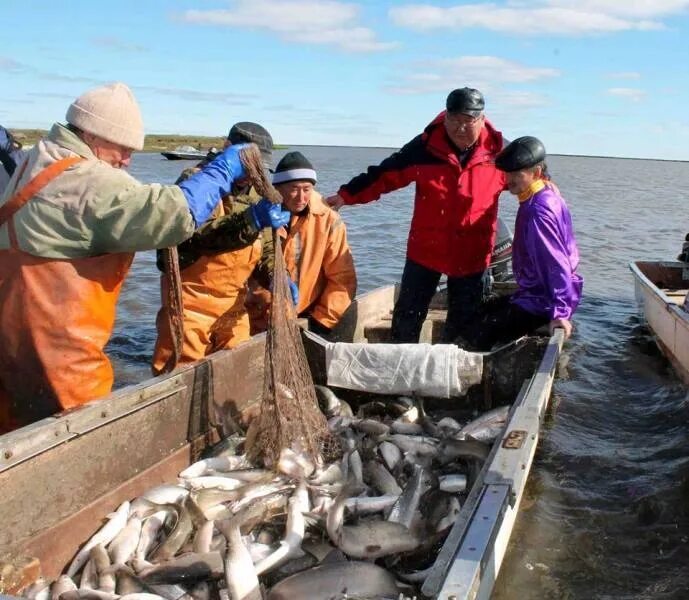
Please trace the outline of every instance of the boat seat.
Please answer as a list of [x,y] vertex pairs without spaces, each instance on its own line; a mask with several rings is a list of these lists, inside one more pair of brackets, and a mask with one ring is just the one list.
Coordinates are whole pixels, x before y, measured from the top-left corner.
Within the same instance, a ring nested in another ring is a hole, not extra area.
[[[446,317],[447,311],[442,309],[429,309],[427,317],[422,325],[419,342],[424,343],[432,343],[439,340]],[[377,321],[365,326],[364,329],[364,336],[368,343],[389,343],[391,338],[391,332],[392,310],[389,314],[384,316]]]
[[662,289],[663,293],[675,304],[682,306],[689,290],[687,289]]

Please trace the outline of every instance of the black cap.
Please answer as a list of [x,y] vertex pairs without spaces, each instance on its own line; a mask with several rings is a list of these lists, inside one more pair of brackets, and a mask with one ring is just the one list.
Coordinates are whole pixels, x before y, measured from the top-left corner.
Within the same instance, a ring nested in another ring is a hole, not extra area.
[[448,96],[446,102],[446,108],[448,112],[465,114],[475,118],[480,116],[484,109],[485,104],[483,96],[478,90],[471,88],[465,87],[453,90]]
[[249,122],[238,122],[231,127],[227,138],[232,144],[253,143],[257,145],[262,155],[263,161],[269,169],[272,165],[272,159],[273,141],[272,137],[266,129],[257,123]]
[[497,156],[495,162],[497,168],[503,171],[511,172],[532,167],[542,162],[546,159],[546,154],[545,147],[539,139],[531,136],[525,136],[516,139],[507,145]]
[[301,153],[297,151],[293,151],[286,154],[279,162],[273,175],[272,184],[286,183],[292,181],[309,181],[315,185],[317,181],[316,173],[310,161]]

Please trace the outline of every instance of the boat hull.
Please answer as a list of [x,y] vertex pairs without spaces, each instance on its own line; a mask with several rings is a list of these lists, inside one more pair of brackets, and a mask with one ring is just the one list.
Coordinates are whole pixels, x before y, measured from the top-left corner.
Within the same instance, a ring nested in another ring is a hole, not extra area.
[[639,261],[629,264],[634,278],[636,300],[661,352],[667,357],[676,372],[685,384],[689,385],[689,314],[681,308],[689,286],[689,266],[680,262],[650,262]]
[[[263,386],[265,335],[257,336],[231,350],[218,352],[201,361],[180,368],[169,374],[120,390],[106,398],[0,437],[0,512],[5,518],[0,533],[0,569],[15,566],[14,576],[6,577],[0,588],[0,593],[18,592],[41,571],[45,577],[56,578],[83,542],[101,526],[103,518],[123,501],[135,497],[154,485],[173,482],[181,470],[196,460],[207,446],[243,428],[258,408]],[[470,598],[478,588],[484,596],[492,590],[518,512],[520,499],[529,473],[563,338],[560,331],[533,357],[536,367],[525,381],[519,380],[505,432],[497,441],[471,491],[423,589],[428,596]],[[332,334],[336,341],[371,342],[385,337],[398,288],[388,285],[357,298]],[[443,295],[436,296],[422,331],[423,341],[437,341],[443,316]],[[311,353],[307,352],[315,380],[324,377],[324,366],[318,352]]]

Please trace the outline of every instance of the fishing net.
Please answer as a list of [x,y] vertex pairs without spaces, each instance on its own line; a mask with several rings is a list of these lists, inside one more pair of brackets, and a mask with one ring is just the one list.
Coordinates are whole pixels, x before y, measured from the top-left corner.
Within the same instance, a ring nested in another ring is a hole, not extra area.
[[[316,463],[337,453],[337,442],[329,435],[326,418],[318,407],[313,381],[306,357],[289,287],[279,234],[274,229],[273,234],[275,255],[273,275],[272,304],[265,352],[263,393],[259,415],[252,421],[247,434],[247,453],[253,461],[261,462],[269,468],[276,468],[283,450],[290,449]],[[281,202],[281,197],[268,180],[264,170],[259,150],[254,144],[241,152],[242,163],[258,194],[275,203]]]

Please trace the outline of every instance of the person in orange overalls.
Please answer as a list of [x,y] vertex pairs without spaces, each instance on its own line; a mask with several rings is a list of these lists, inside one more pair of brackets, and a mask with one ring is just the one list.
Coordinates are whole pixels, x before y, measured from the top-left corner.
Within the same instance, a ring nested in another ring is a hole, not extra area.
[[136,251],[176,245],[191,236],[198,224],[206,221],[220,197],[228,192],[234,180],[246,176],[239,155],[243,146],[232,146],[219,155],[201,171],[179,185],[142,184],[125,172],[133,150],[143,149],[144,133],[139,107],[130,89],[120,82],[89,90],[71,104],[66,115],[67,125],[56,123],[46,137],[38,142],[14,172],[0,200],[0,434],[109,394],[113,383],[113,370],[104,349],[114,327],[116,301]]
[[[289,152],[277,165],[272,182],[283,198],[282,206],[292,214],[289,224],[282,231],[285,265],[291,279],[298,287],[298,299],[296,308],[298,316],[308,318],[309,329],[323,335],[328,335],[337,324],[355,296],[357,283],[352,253],[347,242],[346,227],[337,212],[328,207],[321,196],[314,188],[317,181],[316,171],[306,157],[299,152]],[[252,315],[252,325],[260,319],[260,315]]]
[[[192,362],[219,350],[233,348],[250,337],[250,324],[245,302],[248,281],[251,276],[262,286],[269,287],[273,264],[273,252],[271,227],[278,228],[287,223],[290,216],[288,212],[260,197],[247,180],[237,180],[233,186],[231,192],[219,201],[210,219],[195,231],[193,236],[178,247],[182,292],[184,337],[179,363]],[[161,275],[162,305],[156,320],[158,332],[152,366],[155,375],[163,371],[173,351],[173,344],[169,327],[169,308],[166,304],[168,276]],[[232,126],[224,147],[244,143],[254,143],[260,148],[265,168],[269,170],[274,141],[266,129],[257,123],[241,122]],[[184,171],[180,178],[182,180],[196,172],[207,161],[203,161],[197,167]],[[162,260],[159,252],[158,266],[162,271]]]

